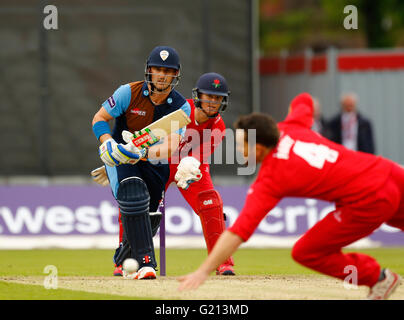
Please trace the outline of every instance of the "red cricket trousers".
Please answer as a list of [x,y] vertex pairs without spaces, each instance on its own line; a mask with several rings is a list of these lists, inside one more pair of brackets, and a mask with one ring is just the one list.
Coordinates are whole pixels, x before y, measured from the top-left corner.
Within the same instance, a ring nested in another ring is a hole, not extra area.
[[336,206],[336,210],[330,213],[305,233],[295,244],[292,251],[292,258],[299,263],[318,272],[344,280],[353,270],[352,266],[356,267],[357,285],[365,285],[372,287],[378,280],[380,273],[380,265],[375,259],[367,255],[359,253],[343,253],[341,249],[350,244],[371,234],[383,223],[399,228],[404,231],[404,169],[397,165],[394,165],[390,176],[382,188],[367,200],[367,204],[350,206]]
[[[198,209],[200,206],[198,199],[198,194],[204,191],[210,190],[214,190],[214,188],[210,174],[210,170],[209,164],[201,164],[200,169],[203,177],[198,181],[190,184],[187,190],[180,188],[178,188],[184,198],[191,207],[195,213],[199,215],[201,222],[208,253],[210,253],[220,235],[225,229],[224,218],[222,212],[217,217],[214,213],[215,219],[211,219],[212,217],[201,215]],[[178,165],[170,164],[170,176],[165,189],[173,182],[175,183],[175,173],[176,175]],[[225,261],[224,264],[234,265],[233,257],[231,257]]]

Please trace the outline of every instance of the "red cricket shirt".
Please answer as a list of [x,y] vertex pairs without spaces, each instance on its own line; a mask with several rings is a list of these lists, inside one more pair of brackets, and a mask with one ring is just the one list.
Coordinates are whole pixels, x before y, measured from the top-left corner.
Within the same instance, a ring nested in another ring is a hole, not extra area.
[[361,206],[372,201],[370,195],[382,187],[389,177],[393,162],[384,158],[361,152],[356,152],[348,149],[327,139],[310,129],[313,119],[313,107],[303,103],[293,107],[286,119],[278,124],[281,134],[280,142],[264,159],[256,179],[248,191],[244,207],[235,223],[228,230],[238,235],[245,241],[250,237],[261,221],[267,214],[283,197],[306,197],[335,202],[337,206],[348,205],[356,207]]
[[170,159],[170,163],[174,164],[178,164],[181,159],[187,156],[192,156],[199,160],[202,163],[207,163],[210,156],[214,151],[214,150],[222,141],[224,137],[226,128],[223,120],[220,115],[201,124],[198,124],[195,119],[195,110],[196,108],[192,99],[187,99],[191,107],[191,112],[190,117],[191,121],[187,126],[184,138],[182,139],[178,148]]

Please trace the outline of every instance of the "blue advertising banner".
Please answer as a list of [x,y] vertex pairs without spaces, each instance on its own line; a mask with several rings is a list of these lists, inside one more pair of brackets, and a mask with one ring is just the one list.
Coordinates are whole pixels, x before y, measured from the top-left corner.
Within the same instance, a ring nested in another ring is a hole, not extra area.
[[[46,187],[32,186],[0,186],[0,237],[9,236],[13,237],[34,236],[62,236],[66,238],[71,235],[118,235],[119,230],[118,219],[118,208],[109,188],[97,186],[50,186]],[[261,236],[259,241],[264,241],[268,236],[268,242],[264,245],[271,246],[270,240],[274,238],[290,237],[296,239],[317,222],[334,209],[334,204],[313,199],[293,198],[285,198],[262,221],[254,234]],[[176,187],[172,185],[168,190],[166,197],[166,235],[179,237],[202,236],[202,230],[199,218],[182,197]],[[237,218],[239,213],[243,206],[248,186],[231,186],[221,187],[216,187],[223,199],[224,209],[227,217],[226,226],[231,225]],[[397,246],[404,245],[404,233],[387,225],[383,225],[368,238],[375,244],[385,246]]]

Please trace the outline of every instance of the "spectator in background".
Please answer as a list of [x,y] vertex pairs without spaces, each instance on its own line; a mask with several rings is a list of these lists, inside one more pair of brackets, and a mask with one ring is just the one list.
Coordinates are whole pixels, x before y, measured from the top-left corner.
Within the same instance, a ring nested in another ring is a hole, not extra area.
[[374,154],[375,150],[373,137],[372,126],[371,122],[360,114],[357,109],[358,96],[354,93],[342,94],[341,101],[341,106],[342,112],[340,113],[330,120],[329,125],[330,134],[329,139],[337,143],[341,144],[350,149]]
[[311,129],[316,132],[327,138],[329,137],[329,133],[328,124],[326,120],[324,118],[322,114],[321,105],[318,99],[313,97],[313,121],[314,119],[313,125]]

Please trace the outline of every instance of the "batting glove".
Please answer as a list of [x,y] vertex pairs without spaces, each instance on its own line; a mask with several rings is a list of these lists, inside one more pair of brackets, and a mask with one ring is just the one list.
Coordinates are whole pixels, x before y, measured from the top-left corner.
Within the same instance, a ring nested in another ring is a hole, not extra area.
[[112,148],[114,157],[124,164],[131,164],[133,165],[146,156],[148,150],[144,149],[140,149],[134,146],[133,143],[128,143],[126,144],[118,144]]
[[148,150],[136,148],[132,143],[123,144],[119,144],[111,138],[107,140],[101,145],[99,150],[101,159],[106,165],[113,166],[117,166],[121,164],[135,164],[141,159],[146,156]]
[[113,155],[113,151],[114,147],[116,149],[117,144],[114,139],[111,138],[103,142],[99,148],[99,155],[102,161],[107,165],[111,167],[117,166],[121,164],[121,162]]

